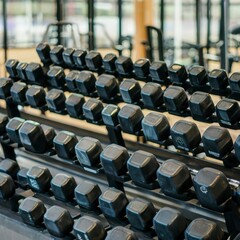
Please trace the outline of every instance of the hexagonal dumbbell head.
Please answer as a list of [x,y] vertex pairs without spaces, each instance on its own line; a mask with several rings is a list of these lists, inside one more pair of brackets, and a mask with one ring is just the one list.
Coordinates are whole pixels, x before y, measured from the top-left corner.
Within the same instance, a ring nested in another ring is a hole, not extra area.
[[128,104],[121,108],[121,109],[118,114],[118,119],[121,127],[124,132],[126,132],[134,134],[140,131],[141,131],[141,122],[143,118],[144,117],[140,107],[135,105]]
[[2,135],[6,134],[6,126],[8,122],[9,121],[7,116],[2,114],[0,114],[0,136],[4,136]]
[[216,112],[218,120],[218,122],[222,125],[232,126],[240,122],[240,108],[238,103],[236,100],[228,99],[222,99],[217,103],[216,108]]
[[9,175],[14,179],[16,179],[17,174],[20,169],[17,162],[9,159],[5,159],[0,162],[0,172],[1,172],[5,173]]
[[44,222],[47,229],[50,234],[57,237],[63,237],[67,235],[71,232],[73,228],[74,222],[69,212],[65,209],[61,207],[57,206],[51,206],[47,211],[44,216]]
[[104,56],[102,63],[103,61],[103,64],[105,72],[110,73],[114,73],[116,70],[115,62],[117,58],[117,56],[116,55],[112,53],[109,53],[105,55],[105,58]]
[[75,179],[71,176],[69,176],[65,174],[56,174],[51,181],[51,188],[54,195],[57,200],[63,201],[65,202],[72,201],[74,196],[74,190],[77,185]]
[[65,74],[63,68],[58,66],[54,66],[52,67],[51,67],[49,71],[47,73],[47,78],[49,85],[55,88],[62,88],[64,86],[65,82]]
[[184,150],[187,151],[192,151],[198,147],[201,141],[201,137],[200,132],[196,124],[193,122],[182,120],[180,120],[176,122],[171,129],[171,134],[174,146],[178,149]]
[[236,72],[234,73],[230,76],[229,81],[230,88],[233,93],[240,93],[240,72]]
[[129,172],[129,174],[133,182],[137,185],[148,184],[154,182],[157,176],[156,175],[157,170],[159,166],[155,156],[153,154],[140,150],[138,150],[132,154],[127,163],[127,167]]
[[133,227],[140,230],[146,230],[150,228],[152,226],[153,222],[153,218],[155,215],[156,211],[152,203],[143,199],[139,198],[136,198],[129,202],[129,203],[126,209],[126,214],[129,221],[132,227]]
[[101,99],[108,101],[114,99],[117,95],[119,91],[119,88],[118,81],[113,75],[103,74],[99,76],[97,81],[96,82],[96,89],[98,94]]
[[118,119],[118,114],[120,110],[120,109],[117,105],[111,104],[107,104],[109,105],[106,105],[102,111],[102,117],[103,121],[106,126],[112,126],[114,127],[118,125],[119,124]]
[[29,63],[26,68],[25,73],[26,71],[26,76],[28,81],[33,84],[44,85],[45,83],[45,74],[43,70],[41,65],[37,63]]
[[96,239],[100,240],[104,240],[107,234],[105,229],[102,224],[98,219],[88,216],[82,216],[84,217],[80,217],[78,220],[74,225],[74,231],[75,235],[78,239],[87,240],[92,240]]
[[66,98],[63,91],[61,90],[55,89],[53,89],[48,92],[47,92],[46,96],[46,100],[47,104],[49,110],[53,112],[63,112],[65,108],[65,104]]
[[25,83],[21,82],[15,82],[11,88],[10,90],[12,98],[14,103],[19,104],[23,104],[26,100],[26,93],[28,89],[27,85]]
[[228,181],[226,177],[222,172],[212,168],[202,168],[193,179],[193,183],[197,197],[201,205],[207,208],[212,209],[216,211],[221,211],[223,210],[225,206],[227,206],[229,199],[231,199],[232,195],[230,186]]
[[57,45],[59,46],[55,46],[51,49],[50,53],[50,57],[52,62],[57,65],[62,65],[64,64],[63,57],[62,55],[64,51],[64,47],[61,45]]
[[163,142],[169,138],[170,134],[170,125],[166,116],[162,114],[155,112],[151,112],[143,118],[142,123],[142,127],[144,135],[146,139],[147,140],[159,143],[159,142]]
[[75,193],[75,199],[79,206],[87,209],[94,210],[98,205],[98,199],[99,197],[102,193],[99,187],[96,183],[94,183],[87,181],[82,181],[82,182],[78,184],[74,191]]
[[84,138],[80,139],[78,143],[75,147],[76,154],[79,161],[81,165],[88,167],[97,167],[100,161],[100,155],[102,151],[102,147],[100,141],[94,138],[88,137],[82,137]]
[[149,82],[145,84],[141,90],[141,94],[142,100],[144,104],[145,107],[150,108],[156,108],[162,105],[163,101],[163,92],[160,84]]
[[189,105],[192,117],[197,120],[198,119],[207,119],[212,116],[213,112],[215,111],[214,104],[211,97],[208,93],[200,92],[194,92],[191,96],[189,101]]
[[43,124],[41,124],[41,126],[43,130],[45,137],[47,141],[48,146],[50,149],[53,145],[53,140],[56,135],[56,133],[54,129],[53,128]]
[[187,192],[192,185],[192,181],[190,173],[187,167],[184,163],[177,161],[173,159],[169,159],[171,160],[164,161],[157,171],[157,176],[159,184],[163,192],[167,195],[174,196],[172,197],[177,197]]
[[81,93],[85,95],[89,95],[95,91],[95,85],[96,79],[93,73],[89,71],[81,71],[77,78],[76,79],[76,84],[79,91]]
[[149,71],[150,69],[150,75],[153,81],[159,82],[162,83],[166,83],[168,79],[169,73],[168,74],[168,69],[166,63],[162,61],[154,61],[151,65]]
[[221,69],[213,69],[208,75],[208,80],[210,85],[212,89],[217,91],[221,91],[225,90],[228,84],[228,77],[226,71]]
[[147,78],[149,74],[150,62],[148,59],[142,58],[143,59],[139,59],[133,64],[135,65],[133,65],[136,77],[142,79]]
[[11,95],[11,94],[10,90],[13,84],[12,79],[8,78],[0,78],[0,97],[1,99],[5,99]]
[[75,51],[75,49],[73,48],[66,48],[63,52],[62,54],[64,63],[69,67],[72,68],[76,67],[75,66],[75,64],[73,59],[73,55]]
[[102,65],[102,57],[100,53],[99,52],[91,51],[86,55],[85,59],[86,63],[86,64],[89,69],[90,70],[95,71],[99,71],[101,69]]
[[79,78],[80,72],[75,70],[70,71],[67,75],[66,74],[65,80],[67,87],[70,91],[75,91],[77,90],[76,79]]
[[43,193],[49,190],[50,186],[50,181],[51,183],[52,176],[48,168],[36,166],[33,166],[32,168],[28,170],[27,175],[28,184],[33,191]]
[[36,198],[32,197],[26,197],[21,203],[19,207],[19,213],[25,223],[34,226],[41,226],[43,221],[43,217],[46,211],[46,209],[42,201]]
[[108,145],[102,152],[100,156],[101,162],[102,165],[106,174],[118,176],[125,174],[127,170],[127,168],[126,164],[128,159],[129,159],[129,155],[127,149],[121,146],[114,144],[110,144],[112,145]]
[[77,140],[76,135],[70,132],[66,131],[60,131],[56,136],[53,141],[54,147],[58,156],[58,157],[66,159],[73,159],[75,156],[75,145],[77,144]]
[[10,59],[5,63],[5,67],[9,75],[12,79],[16,79],[18,77],[17,73],[17,69],[16,69],[19,62],[18,60],[14,59]]
[[10,139],[10,140],[19,144],[21,144],[21,142],[19,134],[19,130],[22,125],[25,121],[24,119],[16,117],[15,117],[11,119],[10,119],[7,125],[6,124],[6,129],[8,136]]
[[21,62],[19,63],[18,64],[16,68],[17,72],[17,74],[21,80],[26,81],[28,80],[26,74],[26,69],[28,65],[28,63]]
[[86,58],[87,52],[88,51],[84,51],[82,50],[76,49],[73,54],[73,58],[75,65],[79,68],[84,68],[86,65],[85,56]]
[[136,235],[136,233],[129,229],[121,226],[116,226],[118,227],[113,228],[108,234],[106,238],[106,240],[113,240],[111,239],[118,240],[136,240],[139,238]]
[[132,75],[133,67],[133,63],[130,57],[120,56],[119,56],[115,62],[115,65],[117,70],[120,75],[127,76]]
[[2,199],[6,200],[12,197],[15,193],[15,185],[13,179],[7,174],[0,172],[0,199]]
[[240,161],[240,135],[239,135],[236,140],[234,144],[235,154],[236,158],[237,156],[238,161]]
[[187,109],[188,105],[188,98],[186,93],[183,88],[175,86],[170,86],[165,90],[163,98],[164,98],[165,105],[168,111],[174,114],[179,114],[183,112]]
[[26,93],[26,98],[27,102],[31,107],[36,108],[40,108],[46,104],[46,99],[45,101],[46,94],[43,87],[33,85],[29,87]]
[[83,109],[82,109],[85,102],[85,99],[83,95],[79,94],[74,94],[74,93],[70,95],[69,96],[66,101],[65,104],[68,114],[72,117],[77,118],[81,117],[83,114]]
[[186,219],[184,218],[180,212],[174,209],[167,207],[163,207],[158,211],[153,220],[153,224],[155,231],[157,234],[159,239],[165,239],[174,240],[183,239],[185,228],[186,230],[187,224]]
[[227,129],[216,126],[211,126],[207,128],[203,134],[202,139],[203,144],[205,152],[207,156],[216,158],[221,159],[223,158],[230,153],[233,147],[233,142],[230,134],[228,130]]
[[187,228],[185,232],[185,239],[188,240],[197,239],[195,240],[202,239],[207,240],[216,239],[220,240],[224,239],[224,234],[221,228],[215,222],[207,220],[208,219],[198,218],[194,220],[193,220]]
[[182,85],[183,85],[187,82],[186,81],[188,78],[187,70],[186,70],[185,66],[178,64],[174,64],[169,67],[169,73],[170,81],[175,84]]
[[126,207],[128,203],[128,201],[126,197],[122,191],[113,188],[109,188],[104,192],[102,194],[99,198],[99,204],[100,208],[104,215],[113,218],[121,218],[125,216],[126,211]]
[[189,79],[192,86],[194,86],[198,87],[202,85],[205,85],[208,79],[208,77],[206,69],[202,66],[193,66],[189,71]]
[[46,63],[50,63],[51,62],[50,55],[50,51],[51,51],[50,47],[48,43],[39,43],[36,48],[36,51],[38,55],[42,62],[46,64]]
[[128,103],[132,103],[137,102],[140,100],[141,96],[141,89],[140,85],[138,81],[134,79],[125,79],[120,85],[120,93],[122,98],[124,102]]
[[91,98],[87,100],[86,103],[83,104],[83,112],[85,117],[87,121],[94,122],[98,122],[102,120],[102,116],[101,113],[103,109],[103,105],[101,101],[97,99],[93,98]]

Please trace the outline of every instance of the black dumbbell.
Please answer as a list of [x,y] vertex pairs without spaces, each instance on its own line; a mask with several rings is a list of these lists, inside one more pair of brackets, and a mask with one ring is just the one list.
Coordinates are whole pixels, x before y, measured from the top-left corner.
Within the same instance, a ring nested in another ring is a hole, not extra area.
[[49,44],[45,42],[43,43],[39,43],[36,48],[36,51],[42,63],[47,64],[49,64],[51,62],[50,53],[51,50]]
[[77,186],[74,191],[75,195],[76,202],[77,202],[79,206],[87,209],[94,210],[98,205],[99,204],[98,201],[99,196],[102,194],[101,190],[97,184],[87,181],[81,181]]
[[168,69],[166,63],[162,61],[154,61],[151,65],[149,71],[150,69],[150,75],[152,79],[152,81],[157,82],[163,83],[167,84],[169,80],[168,81],[169,72],[168,74]]
[[188,121],[184,120],[178,120],[173,126],[170,131],[171,133],[172,140],[175,147],[178,149],[186,151],[194,151],[199,145],[201,141],[201,137],[200,132],[196,124],[193,122]]
[[95,90],[96,89],[95,86],[96,79],[93,73],[89,71],[81,71],[77,78],[75,79],[77,88],[81,94],[82,93],[84,95],[91,95]]
[[216,108],[216,112],[219,124],[223,126],[227,126],[230,127],[238,124],[240,120],[240,109],[239,105],[237,101],[232,99],[229,99],[225,98],[227,99],[222,99],[217,103]]
[[6,124],[6,129],[8,136],[10,139],[12,141],[16,143],[21,144],[20,136],[19,135],[19,130],[22,125],[25,121],[24,119],[16,117],[15,117],[11,119],[10,119],[7,125]]
[[18,78],[17,70],[17,66],[19,62],[18,60],[14,59],[10,59],[5,63],[5,67],[9,75],[13,80]]
[[28,184],[27,173],[29,169],[25,168],[22,167],[17,173],[17,182],[21,188],[26,189],[28,188]]
[[141,131],[142,127],[141,126],[141,122],[143,118],[144,117],[140,107],[135,105],[128,104],[121,108],[121,109],[118,114],[118,119],[121,127],[123,131],[129,133],[133,134],[137,134]]
[[127,76],[132,76],[133,67],[133,63],[131,58],[130,57],[120,56],[116,59],[115,64],[118,74],[119,72],[119,75],[125,76],[129,77]]
[[83,112],[85,117],[87,121],[96,123],[101,122],[102,118],[102,117],[101,113],[103,109],[103,105],[101,101],[97,99],[93,98],[89,98],[86,103],[83,104]]
[[228,204],[232,197],[232,194],[230,186],[228,181],[226,177],[221,171],[211,168],[202,168],[196,175],[193,179],[193,183],[197,198],[202,206],[216,211],[220,211],[222,212],[228,205]]
[[236,72],[232,74],[229,79],[229,85],[232,92],[232,93],[236,93],[236,94],[240,93],[240,72]]
[[136,233],[131,230],[128,228],[120,226],[116,226],[118,227],[113,228],[108,234],[106,238],[106,240],[113,240],[111,239],[118,240],[137,240],[139,239],[136,234]]
[[100,155],[102,151],[102,147],[100,141],[94,138],[88,137],[84,137],[79,140],[75,147],[75,150],[77,158],[81,165],[88,167],[96,167],[99,165],[100,161]]
[[87,54],[87,51],[83,51],[83,50],[76,49],[73,54],[73,60],[77,68],[81,69],[85,68],[86,64],[85,58]]
[[120,109],[117,105],[111,104],[107,104],[109,105],[106,105],[102,111],[102,117],[103,121],[106,126],[110,126],[114,127],[118,125],[119,124],[118,119],[118,114],[120,110]]
[[178,198],[185,197],[182,195],[186,194],[190,187],[192,187],[192,181],[190,173],[187,167],[184,163],[177,161],[173,159],[169,159],[169,160],[164,161],[157,171],[157,175],[159,186],[160,184],[161,189],[164,194]]
[[210,118],[214,112],[215,108],[214,109],[214,104],[211,97],[208,93],[202,92],[194,92],[191,96],[189,101],[189,105],[192,117],[197,120],[206,120]]
[[12,197],[15,193],[15,185],[13,180],[11,176],[5,173],[1,172],[0,173],[0,199],[7,200]]
[[5,99],[11,95],[11,94],[10,90],[13,84],[13,83],[12,79],[8,78],[0,78],[0,97],[1,99]]
[[102,67],[102,57],[100,53],[99,52],[91,51],[86,55],[85,59],[86,63],[86,64],[89,70],[94,71],[100,71]]
[[70,159],[72,160],[75,156],[75,146],[77,143],[77,137],[73,133],[66,131],[60,131],[53,140],[54,147],[58,156],[59,157],[65,159]]
[[40,85],[45,85],[46,81],[46,79],[45,81],[46,76],[43,69],[41,65],[37,63],[32,63],[34,62],[30,63],[29,63],[26,68],[25,71],[27,79],[30,82],[28,83]]
[[189,71],[189,78],[191,85],[195,87],[199,87],[205,85],[207,83],[208,79],[208,75],[206,69],[202,66],[193,66]]
[[170,80],[173,84],[180,85],[185,85],[188,78],[188,74],[186,69],[184,65],[177,64],[173,64],[169,67],[168,72],[169,70],[169,76]]
[[72,231],[74,223],[74,221],[71,216],[68,210],[58,206],[53,206],[49,208],[44,215],[44,222],[47,229],[50,234],[57,237],[63,237],[67,235]]
[[63,68],[58,66],[54,66],[52,67],[51,67],[49,71],[47,73],[47,79],[50,86],[56,88],[62,88],[64,86],[65,82],[65,74]]
[[141,58],[143,59],[138,59],[134,64],[133,66],[136,77],[140,79],[145,79],[147,80],[149,73],[150,63],[149,59]]
[[163,92],[160,84],[155,83],[151,82],[147,83],[146,83],[141,90],[141,94],[142,100],[144,104],[144,106],[151,109],[153,108],[157,108],[162,105],[163,101]]
[[102,61],[104,68],[105,72],[108,73],[115,73],[116,69],[115,62],[117,58],[117,56],[116,55],[112,53],[109,53],[105,55]]
[[224,234],[222,230],[215,222],[206,219],[200,218],[196,218],[198,219],[195,219],[190,223],[185,232],[185,239],[188,240],[196,239],[197,240],[203,239],[206,240],[213,240],[211,239],[223,240],[224,238]]
[[117,94],[118,94],[119,90],[118,80],[112,75],[105,74],[101,74],[96,82],[96,89],[99,97],[104,100],[109,101],[115,98],[116,98]]
[[187,222],[183,215],[178,211],[174,209],[167,207],[163,207],[158,211],[153,220],[153,225],[159,239],[162,240],[166,239],[173,240],[183,239],[184,233],[185,230],[187,226]]
[[169,86],[165,91],[163,96],[165,104],[166,107],[169,112],[173,114],[181,114],[187,109],[188,105],[188,98],[186,93],[182,87],[174,86]]
[[37,166],[33,166],[32,168],[28,170],[27,175],[27,179],[29,186],[33,191],[43,193],[48,191],[49,190],[52,177],[52,176],[48,168]]
[[216,126],[211,126],[207,128],[203,134],[202,139],[203,144],[205,152],[207,156],[215,158],[222,159],[229,154],[233,148],[233,142],[230,134],[228,130],[224,128]]
[[63,52],[62,54],[64,63],[69,67],[72,68],[76,67],[75,66],[75,64],[73,59],[73,55],[75,51],[75,49],[73,48],[66,48]]
[[129,223],[130,221],[131,226],[135,228],[143,231],[148,229],[152,226],[153,222],[153,218],[155,215],[156,211],[152,203],[143,199],[139,198],[134,198],[136,199],[131,200],[126,208],[126,213]]
[[62,113],[64,112],[65,108],[65,104],[66,98],[63,91],[61,90],[55,89],[53,89],[48,92],[47,91],[46,98],[46,102],[49,110],[53,112]]
[[0,172],[1,172],[5,173],[9,175],[14,179],[16,179],[17,175],[17,174],[20,169],[17,162],[13,160],[7,159],[5,159],[0,162]]
[[65,202],[72,201],[74,197],[74,190],[77,185],[75,179],[71,176],[64,174],[59,173],[52,178],[51,183],[51,188],[54,195],[57,200],[63,201]]
[[16,68],[18,77],[22,80],[25,81],[29,80],[28,79],[26,75],[26,69],[28,65],[28,63],[23,62],[19,62]]
[[141,89],[140,85],[138,81],[134,79],[125,79],[120,85],[120,93],[122,98],[124,102],[128,103],[132,103],[139,102],[139,101],[141,98]]
[[49,149],[52,148],[53,144],[53,140],[56,135],[56,133],[54,129],[53,128],[43,124],[41,124],[41,126],[43,130],[45,137],[47,141],[48,147]]
[[9,121],[7,116],[2,114],[0,114],[0,136],[2,136],[6,134],[6,126],[8,122]]
[[28,87],[25,83],[21,82],[15,82],[11,88],[10,90],[12,99],[13,99],[13,102],[17,104],[24,104],[26,101],[26,93],[28,89]]
[[34,197],[26,197],[21,203],[19,207],[19,213],[22,218],[22,219],[24,222],[24,223],[37,227],[42,225],[43,221],[43,217],[46,211],[46,209],[42,201]]
[[31,107],[35,108],[39,108],[43,107],[46,103],[45,96],[46,98],[46,94],[43,87],[39,86],[33,86],[35,85],[31,86],[30,86],[26,92],[26,98],[27,102]]
[[53,63],[60,66],[63,65],[64,65],[63,57],[64,47],[61,45],[57,45],[59,46],[54,46],[50,51],[50,58]]
[[239,135],[236,140],[234,144],[235,154],[236,158],[237,156],[238,161],[240,161],[240,135]]
[[82,109],[85,102],[85,99],[83,95],[79,94],[72,93],[67,99],[65,103],[66,109],[69,115],[74,118],[81,118],[83,114],[83,109]]
[[107,233],[100,220],[97,219],[89,216],[82,216],[84,217],[80,217],[74,225],[74,232],[77,239],[88,240],[93,240],[97,239],[100,240],[104,240],[107,234]]
[[228,77],[226,71],[221,69],[213,69],[208,75],[208,80],[210,85],[212,89],[212,90],[216,91],[221,92],[225,91],[227,86],[228,86]]
[[117,219],[124,217],[126,213],[126,207],[128,203],[128,201],[126,197],[122,191],[113,188],[109,188],[100,195],[99,200],[99,204],[100,208],[104,215],[113,218],[119,218]]
[[71,71],[66,75],[65,80],[67,87],[69,90],[75,92],[77,90],[76,79],[79,78],[80,72],[76,70],[73,70]]
[[151,153],[140,150],[138,150],[131,155],[127,163],[127,167],[129,172],[129,174],[133,182],[137,185],[142,186],[147,188],[151,188],[151,184],[153,184],[156,179],[156,173],[159,166],[159,165],[155,156]]

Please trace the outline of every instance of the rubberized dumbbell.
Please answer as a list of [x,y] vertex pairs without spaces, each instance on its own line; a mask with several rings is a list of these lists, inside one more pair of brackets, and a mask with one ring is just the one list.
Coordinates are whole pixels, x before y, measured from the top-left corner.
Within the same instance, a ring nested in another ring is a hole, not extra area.
[[135,232],[134,232],[128,228],[120,226],[116,226],[118,227],[113,228],[108,234],[106,238],[106,240],[113,240],[111,239],[118,240],[138,240],[138,238]]
[[177,64],[173,64],[169,67],[168,72],[169,70],[169,75],[170,81],[174,84],[183,86],[186,85],[186,82],[188,78],[188,74],[186,69],[184,65]]
[[103,71],[102,70],[102,57],[100,53],[95,51],[90,51],[86,56],[85,58],[86,64],[89,70],[99,72]]
[[189,79],[192,86],[196,87],[200,87],[206,85],[206,84],[208,80],[208,75],[206,69],[202,66],[193,66],[189,71]]
[[35,84],[45,86],[46,82],[46,74],[44,70],[41,65],[37,63],[32,62],[28,64],[25,70],[26,76],[27,79],[30,84]]
[[54,46],[50,51],[50,55],[51,61],[55,64],[59,66],[63,66],[64,64],[63,57],[64,47],[61,45],[57,45],[59,46]]
[[60,113],[64,113],[65,111],[65,104],[66,98],[63,91],[61,90],[55,89],[53,89],[48,92],[47,91],[46,98],[46,102],[49,110],[53,112]]
[[2,136],[6,134],[6,126],[8,122],[9,121],[7,116],[3,114],[0,113],[0,136]]
[[133,63],[130,57],[120,56],[119,56],[115,62],[115,64],[117,71],[119,74],[120,75],[124,77],[130,77],[134,74],[132,74],[133,68]]
[[228,85],[228,77],[226,71],[222,69],[213,69],[208,75],[208,80],[211,87],[213,91],[215,91],[221,93],[225,93]]
[[80,72],[76,70],[73,70],[71,71],[66,75],[65,80],[67,87],[69,90],[74,92],[77,91],[76,79],[79,78]]
[[11,88],[10,90],[12,99],[15,104],[17,104],[24,105],[26,101],[26,93],[28,89],[28,87],[25,83],[21,82],[15,82]]
[[18,77],[22,80],[25,81],[27,81],[28,80],[26,74],[26,69],[28,65],[28,63],[23,62],[19,62],[16,68]]
[[134,79],[125,79],[120,85],[120,93],[122,98],[124,102],[128,103],[132,103],[139,102],[139,101],[141,98],[141,89],[140,85],[138,81]]
[[169,75],[167,66],[165,62],[161,61],[153,61],[151,65],[149,71],[150,69],[150,75],[152,79],[153,82],[157,82],[162,83],[168,85],[169,83],[168,75],[169,77]]
[[69,95],[65,103],[66,109],[69,115],[74,118],[82,118],[83,114],[83,109],[82,109],[85,102],[85,99],[83,95],[79,94],[72,93],[74,94]]
[[102,61],[104,69],[106,73],[114,74],[116,71],[115,60],[116,62],[117,57],[116,55],[112,53],[109,53],[105,55]]
[[75,66],[75,64],[73,59],[73,55],[75,51],[75,49],[73,48],[67,48],[63,51],[62,55],[64,63],[70,68],[74,68]]
[[6,130],[9,138],[10,138],[10,140],[16,143],[21,144],[21,142],[19,134],[19,130],[24,122],[25,122],[25,120],[21,118],[15,117],[11,119],[10,119],[6,126]]
[[95,85],[96,79],[93,73],[89,71],[81,71],[77,78],[76,79],[76,84],[77,88],[81,94],[89,96],[90,95],[96,90]]
[[150,63],[149,59],[142,58],[135,61],[135,62],[133,66],[135,75],[136,75],[136,78],[139,79],[147,81],[149,76],[149,73]]
[[0,162],[0,172],[1,172],[5,173],[9,175],[14,179],[16,179],[17,175],[17,174],[20,169],[17,162],[13,160],[9,159],[5,159]]
[[45,101],[46,94],[43,87],[39,86],[33,86],[35,85],[31,86],[30,86],[26,92],[26,98],[27,102],[31,107],[36,108],[41,108],[46,105],[46,99]]
[[17,68],[17,64],[18,66],[19,61],[15,59],[10,59],[5,63],[5,67],[8,73],[11,78],[11,79],[15,80],[18,79]]
[[13,180],[11,176],[5,173],[1,172],[0,173],[0,199],[7,200],[12,197],[15,193],[15,185]]
[[56,88],[63,88],[63,87],[65,84],[65,74],[63,68],[59,66],[54,66],[52,67],[51,67],[49,71],[47,73],[47,80],[50,86]]
[[87,52],[88,51],[79,50],[81,49],[76,49],[73,54],[73,60],[75,64],[78,69],[84,69],[86,65],[85,56],[86,58]]
[[11,95],[11,92],[10,91],[13,84],[13,82],[11,78],[0,78],[0,97],[1,99],[5,99]]
[[36,51],[38,55],[41,60],[42,63],[46,64],[50,64],[51,62],[50,53],[51,49],[48,43],[44,42],[45,43],[39,43],[36,48]]
[[234,97],[238,100],[239,100],[238,94],[240,93],[240,72],[236,72],[234,73],[230,76],[228,82],[229,80],[229,85],[232,93]]

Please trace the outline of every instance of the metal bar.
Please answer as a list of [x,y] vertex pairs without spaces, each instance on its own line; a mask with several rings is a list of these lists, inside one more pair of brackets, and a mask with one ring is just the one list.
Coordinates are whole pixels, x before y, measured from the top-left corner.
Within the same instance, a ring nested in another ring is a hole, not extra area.
[[8,43],[8,39],[7,35],[8,37],[7,24],[7,11],[6,0],[3,0],[2,4],[3,2],[2,8],[3,8],[2,12],[3,10],[3,41],[4,55],[4,59],[6,63],[8,56],[7,58]]
[[[58,22],[61,22],[63,19],[63,1],[61,0],[56,0],[56,18]],[[58,35],[57,39],[58,45],[61,45],[62,44],[61,37],[62,27],[59,23],[57,26],[57,31]]]
[[118,32],[119,36],[118,39],[118,44],[121,44],[122,36],[122,20],[123,16],[122,7],[123,2],[122,0],[118,0],[118,24],[119,34]]
[[164,35],[164,29],[165,15],[165,5],[164,0],[161,0],[160,3],[160,22],[161,20],[160,25],[163,37]]
[[94,30],[94,0],[90,0],[86,2],[88,2],[88,19],[89,35],[89,50],[93,50],[95,47]]
[[211,0],[208,0],[207,3],[207,53],[209,53],[210,46],[211,42],[210,38],[211,36],[211,6],[212,8]]
[[201,9],[202,3],[201,5],[201,0],[196,0],[196,9],[195,7],[196,13],[196,43],[199,47],[201,40]]

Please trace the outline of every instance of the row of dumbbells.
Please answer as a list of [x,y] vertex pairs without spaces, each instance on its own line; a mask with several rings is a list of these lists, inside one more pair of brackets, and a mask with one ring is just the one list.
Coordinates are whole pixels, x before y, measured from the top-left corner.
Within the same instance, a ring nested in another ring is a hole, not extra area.
[[[123,220],[126,215],[128,222],[123,223],[126,227],[129,223],[134,231],[150,231],[153,225],[159,239],[179,240],[184,238],[184,234],[186,239],[216,239],[220,240],[226,237],[221,229],[215,222],[199,218],[194,220],[190,223],[180,212],[172,208],[164,207],[157,212],[152,203],[140,197],[134,199],[129,202],[127,198],[123,192],[114,188],[108,188],[102,192],[97,184],[87,181],[81,181],[78,185],[73,177],[68,175],[59,173],[53,177],[47,168],[34,166],[30,169],[20,169],[15,161],[7,159],[0,162],[0,197],[1,201],[10,201],[15,197],[17,186],[31,189],[35,194],[26,198],[22,198],[18,211],[23,221],[27,224],[37,227],[43,227],[43,223],[51,235],[58,237],[63,237],[67,235],[74,229],[74,233],[77,239],[106,239],[123,239],[140,239],[135,232],[125,227],[117,227],[108,233],[100,220],[93,217],[97,213],[99,209],[107,219]],[[43,200],[37,198],[43,194],[49,197],[53,195],[56,200],[70,203],[72,207],[80,206],[80,211],[76,218],[81,214],[81,209],[86,209],[92,212],[92,216],[83,215],[78,219],[74,219],[71,215],[71,211],[59,206],[54,202],[56,205],[45,207]],[[208,169],[211,173],[215,172]],[[224,182],[228,181],[225,178]]]
[[[223,205],[231,196],[230,186],[225,176],[219,171],[212,169],[211,170],[205,169],[200,170],[192,182],[191,172],[184,163],[174,160],[168,160],[159,165],[158,161],[153,154],[140,150],[135,152],[130,155],[125,147],[114,144],[109,145],[103,149],[99,140],[89,137],[84,137],[78,140],[74,134],[66,131],[60,131],[52,140],[54,148],[58,157],[72,161],[77,159],[77,163],[83,167],[92,168],[102,168],[107,176],[117,177],[125,175],[129,175],[134,184],[145,188],[152,189],[160,187],[164,194],[180,199],[188,199],[189,195],[189,189],[194,185],[196,194],[195,198],[197,198],[203,206],[212,209],[222,211]],[[46,152],[50,144],[49,139],[45,134],[40,124],[30,121],[25,121],[22,119],[14,118],[9,121],[6,127],[8,135],[11,140],[16,141],[24,146],[26,150],[34,152]],[[200,191],[203,184],[210,196],[206,198],[207,193]],[[214,181],[219,184],[213,184]]]

